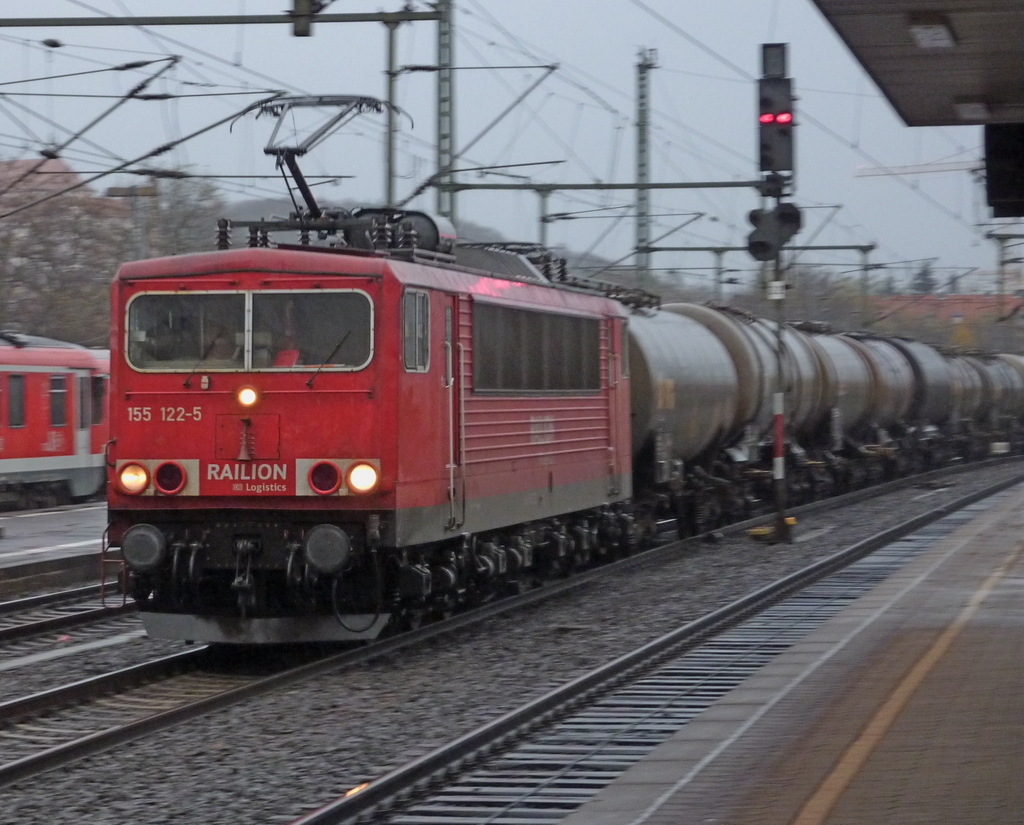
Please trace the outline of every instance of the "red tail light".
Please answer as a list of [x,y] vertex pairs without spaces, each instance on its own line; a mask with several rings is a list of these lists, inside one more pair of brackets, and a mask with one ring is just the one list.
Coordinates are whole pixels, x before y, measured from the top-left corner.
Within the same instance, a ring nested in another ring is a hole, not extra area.
[[342,478],[340,470],[333,462],[322,461],[313,465],[310,469],[308,479],[310,487],[317,493],[323,495],[330,495],[336,492],[340,487]]
[[175,462],[163,462],[157,469],[154,475],[155,486],[159,492],[165,495],[176,495],[183,490],[187,482],[187,474],[183,467]]

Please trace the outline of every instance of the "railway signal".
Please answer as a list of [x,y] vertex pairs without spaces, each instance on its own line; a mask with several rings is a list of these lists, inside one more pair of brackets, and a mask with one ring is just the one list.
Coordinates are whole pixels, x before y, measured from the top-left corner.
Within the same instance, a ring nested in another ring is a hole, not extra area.
[[748,236],[748,250],[753,258],[760,261],[767,261],[775,259],[778,255],[779,249],[778,233],[772,211],[758,209],[750,211],[748,218],[754,229]]
[[780,246],[788,242],[802,227],[802,214],[800,209],[794,204],[790,202],[779,202],[773,211],[774,217],[778,227]]
[[761,171],[774,173],[794,171],[794,121],[792,91],[792,79],[787,77],[761,77],[758,82],[759,112],[759,159]]
[[758,81],[758,123],[759,165],[760,171],[776,175],[794,170],[794,104],[791,78],[787,76],[787,44],[783,43],[762,44],[762,75]]
[[751,211],[748,217],[755,229],[748,235],[748,251],[754,259],[761,261],[776,260],[782,246],[792,238],[802,227],[802,213],[795,204],[788,202],[780,202],[773,210],[760,209]]

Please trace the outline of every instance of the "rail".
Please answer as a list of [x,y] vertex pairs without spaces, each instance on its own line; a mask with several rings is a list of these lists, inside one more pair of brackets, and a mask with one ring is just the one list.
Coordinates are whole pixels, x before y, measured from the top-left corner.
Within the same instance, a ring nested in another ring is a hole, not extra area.
[[668,658],[714,634],[736,625],[749,616],[826,577],[869,554],[937,520],[1024,481],[1024,473],[958,499],[885,530],[806,567],[600,667],[406,765],[294,821],[290,825],[340,825],[358,820],[381,822],[391,806],[451,782],[449,778],[528,735],[531,730],[569,712],[577,703],[590,701],[625,681],[637,678]]

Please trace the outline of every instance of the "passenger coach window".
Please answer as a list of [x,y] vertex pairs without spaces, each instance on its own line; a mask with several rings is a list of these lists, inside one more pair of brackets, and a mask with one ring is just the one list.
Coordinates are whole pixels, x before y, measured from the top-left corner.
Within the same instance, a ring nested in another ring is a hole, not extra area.
[[141,294],[130,302],[128,316],[128,360],[136,368],[164,370],[220,369],[239,370],[244,364],[245,298],[243,293],[221,294]]
[[105,419],[105,403],[107,384],[107,378],[98,376],[91,378],[91,391],[92,413],[91,419],[93,424],[97,424],[102,423]]
[[404,361],[406,370],[416,372],[426,372],[429,367],[429,293],[410,289],[405,292],[403,302],[404,330]]
[[78,429],[87,429],[90,425],[90,420],[89,415],[91,410],[90,395],[90,382],[88,377],[84,376],[80,376],[77,381],[78,391],[77,405],[78,413]]
[[252,298],[252,368],[257,370],[294,368],[308,370],[323,366],[352,370],[361,369],[369,363],[372,352],[372,307],[368,296],[363,292],[318,290],[314,292],[254,292]]
[[8,375],[8,425],[12,428],[20,428],[26,425],[25,411],[25,375]]
[[51,426],[56,427],[64,427],[67,423],[66,397],[67,393],[65,376],[50,376],[50,398]]
[[474,352],[473,356],[474,390],[488,392],[564,392],[595,391],[600,389],[600,323],[598,319],[516,309],[478,303],[474,307]]

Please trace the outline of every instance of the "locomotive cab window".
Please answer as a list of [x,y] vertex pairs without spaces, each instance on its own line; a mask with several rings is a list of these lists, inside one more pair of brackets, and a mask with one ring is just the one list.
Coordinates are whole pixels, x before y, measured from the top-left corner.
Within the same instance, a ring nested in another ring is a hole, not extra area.
[[252,348],[251,365],[254,370],[309,369],[360,370],[368,364],[372,355],[372,305],[367,293],[354,290],[317,290],[308,292],[257,292],[252,294]]
[[358,370],[366,366],[372,358],[372,304],[367,294],[357,290],[313,290],[282,292],[174,294],[145,292],[133,298],[128,307],[126,352],[129,363],[137,369],[154,371],[343,370]]
[[209,293],[187,295],[154,293],[137,295],[129,304],[127,351],[129,362],[137,368],[150,370],[239,369],[243,367],[244,343],[245,295],[240,293],[227,294]]
[[562,393],[597,392],[601,386],[600,320],[593,318],[534,311],[477,303],[474,307],[473,330],[474,351],[473,364],[474,391],[482,392],[537,393]]
[[429,368],[429,331],[430,327],[429,294],[419,290],[408,289],[403,296],[404,365],[408,372],[426,372]]

